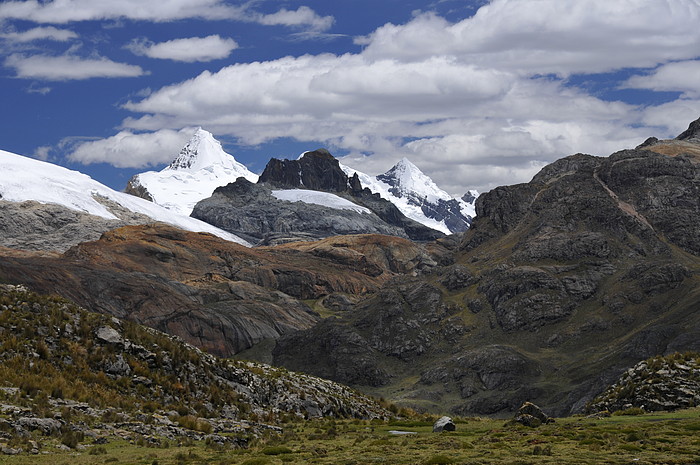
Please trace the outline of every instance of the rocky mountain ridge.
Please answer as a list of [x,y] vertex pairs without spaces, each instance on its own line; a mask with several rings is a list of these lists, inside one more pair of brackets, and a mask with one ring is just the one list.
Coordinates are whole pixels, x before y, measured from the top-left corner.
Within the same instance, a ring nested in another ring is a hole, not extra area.
[[[650,140],[634,149],[620,151],[606,158],[577,153],[547,166],[528,183],[500,187],[480,196],[476,203],[477,217],[467,234],[420,243],[390,236],[354,235],[250,249],[230,244],[208,235],[187,233],[162,225],[123,228],[104,235],[99,241],[81,244],[62,255],[31,254],[8,249],[0,251],[0,280],[24,283],[43,292],[58,293],[104,313],[129,317],[175,334],[214,353],[231,354],[243,350],[292,369],[329,377],[418,409],[449,410],[456,414],[508,415],[526,401],[533,401],[555,416],[579,411],[625,370],[639,361],[659,354],[700,349],[700,314],[696,311],[700,295],[700,149],[693,123],[684,137],[668,141]],[[246,195],[259,196],[259,189],[298,191],[319,180],[300,177],[297,164],[281,163],[268,176],[276,186],[237,181],[226,189],[254,186]],[[326,153],[308,158],[319,174],[337,167]],[[350,177],[329,176],[336,188],[365,192]]]
[[305,302],[335,294],[361,295],[375,290],[402,271],[428,269],[436,264],[429,254],[408,240],[384,236],[349,236],[329,239],[306,251],[291,244],[283,249],[252,249],[204,234],[192,234],[161,224],[120,228],[106,233],[97,241],[82,243],[61,255],[23,252],[0,248],[0,281],[22,283],[39,292],[61,295],[85,307],[150,326],[175,335],[216,355],[230,356],[266,339],[274,339],[287,332],[307,328],[321,319]]
[[407,159],[403,158],[385,173],[372,177],[346,166],[340,165],[349,177],[357,174],[362,185],[395,204],[401,211],[406,216],[447,234],[465,232],[468,228],[475,215],[474,202],[478,195],[477,191],[470,191],[461,198],[453,198],[439,187],[416,166]]
[[[402,214],[426,226],[447,234],[466,231],[474,214],[473,200],[454,199],[435,185],[433,181],[405,158],[383,175],[372,177],[341,165],[342,173],[330,165],[326,166],[302,161],[306,152],[297,160],[271,159],[261,177],[261,182],[284,189],[301,188],[334,193],[348,193],[348,186],[345,178],[352,178],[356,172],[361,177],[362,188],[357,180],[353,181],[357,191],[368,188],[385,200],[392,202]],[[182,214],[189,215],[198,201],[209,198],[216,188],[235,182],[240,176],[255,184],[259,177],[226,153],[211,133],[199,127],[192,138],[169,165],[159,172],[149,171],[134,176],[127,184],[125,192],[145,199]],[[321,149],[309,153],[320,154],[333,158],[327,150]],[[394,176],[400,170],[402,177]],[[392,212],[391,216],[398,216],[396,212]],[[382,211],[390,207],[382,207]]]
[[[193,217],[239,235],[256,244],[270,244],[322,238],[340,234],[384,234],[424,241],[437,239],[443,234],[406,217],[390,202],[362,187],[357,175],[349,178],[340,167],[339,163],[327,150],[308,151],[298,160],[271,159],[261,175],[257,184],[253,184],[244,179],[216,189],[211,197],[200,201],[191,213]],[[349,201],[367,210],[362,212],[343,210],[330,202],[324,204],[312,204],[303,200],[295,202],[280,199],[274,195],[275,189],[284,191],[295,190],[308,190],[325,192]]]
[[700,354],[691,352],[675,353],[665,357],[658,356],[640,362],[628,370],[614,383],[592,401],[585,409],[590,412],[606,411],[611,412],[635,408],[645,411],[669,411],[692,407],[700,405]]

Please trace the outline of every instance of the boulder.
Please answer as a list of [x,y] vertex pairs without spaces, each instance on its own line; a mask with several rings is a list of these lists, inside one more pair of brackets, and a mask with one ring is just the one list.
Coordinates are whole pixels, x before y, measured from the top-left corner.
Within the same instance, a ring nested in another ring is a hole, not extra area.
[[450,417],[446,416],[443,416],[436,421],[433,426],[433,432],[454,431],[456,430],[456,426]]
[[554,422],[554,419],[545,414],[537,405],[526,401],[520,408],[514,417],[514,421],[529,427],[537,427],[543,424]]

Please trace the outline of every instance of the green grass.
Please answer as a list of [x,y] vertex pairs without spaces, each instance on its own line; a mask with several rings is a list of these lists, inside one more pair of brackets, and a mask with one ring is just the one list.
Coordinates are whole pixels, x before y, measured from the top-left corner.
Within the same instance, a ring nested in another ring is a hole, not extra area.
[[[528,464],[661,464],[676,465],[700,462],[700,440],[697,436],[700,414],[700,408],[677,412],[612,417],[596,420],[580,417],[558,419],[556,423],[533,429],[502,420],[478,418],[457,420],[457,431],[438,434],[431,433],[431,426],[422,421],[386,422],[351,420],[322,420],[286,424],[283,434],[258,441],[248,450],[219,449],[201,442],[181,447],[173,443],[168,447],[145,447],[116,440],[100,446],[91,446],[82,451],[59,451],[54,447],[59,440],[44,444],[43,450],[51,453],[35,455],[0,456],[0,464],[17,465],[54,465],[131,464],[156,465],[209,464],[213,465],[256,464],[334,464],[361,465],[374,463],[393,464],[501,464],[505,465]],[[396,436],[388,432],[397,429],[419,434]],[[99,453],[90,452],[99,447]]]

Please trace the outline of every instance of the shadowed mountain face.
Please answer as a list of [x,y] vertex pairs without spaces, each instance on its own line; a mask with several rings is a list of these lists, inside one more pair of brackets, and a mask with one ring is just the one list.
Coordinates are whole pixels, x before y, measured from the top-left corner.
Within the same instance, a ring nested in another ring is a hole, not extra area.
[[[342,318],[282,337],[274,351],[274,363],[331,377],[413,405],[462,413],[496,414],[514,410],[527,399],[560,414],[578,411],[625,369],[644,358],[678,350],[700,349],[700,160],[698,143],[687,134],[680,139],[653,142],[637,149],[621,151],[606,158],[580,154],[567,157],[544,168],[530,183],[496,188],[477,199],[477,217],[450,266],[437,268],[428,277],[398,279],[360,302]],[[311,358],[310,353],[323,353],[323,357]]]
[[380,236],[345,237],[342,246],[337,246],[333,238],[317,244],[312,252],[296,251],[293,245],[279,251],[246,248],[207,234],[190,233],[161,224],[121,228],[104,234],[100,240],[81,244],[60,255],[50,257],[0,248],[0,281],[26,284],[39,292],[59,294],[89,308],[147,325],[180,336],[185,340],[218,355],[230,356],[262,340],[313,326],[320,318],[302,301],[338,293],[359,295],[376,290],[397,271],[430,267],[436,263],[410,241]]

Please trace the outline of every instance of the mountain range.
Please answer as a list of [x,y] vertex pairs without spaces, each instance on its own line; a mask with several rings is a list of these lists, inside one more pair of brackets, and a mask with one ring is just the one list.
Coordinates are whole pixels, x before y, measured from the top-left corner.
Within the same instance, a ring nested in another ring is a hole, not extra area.
[[[447,236],[413,220],[363,182],[359,173],[349,174],[327,150],[312,151],[295,160],[271,160],[256,182],[238,176],[194,204],[192,215],[219,226],[208,234],[196,232],[195,224],[145,224],[166,210],[146,200],[96,188],[87,177],[3,152],[0,161],[11,169],[0,177],[3,246],[0,250],[0,282],[23,284],[38,292],[60,295],[87,308],[163,330],[217,355],[251,358],[338,381],[414,408],[458,414],[504,415],[517,409],[524,400],[534,401],[556,416],[580,411],[626,370],[647,357],[700,348],[700,119],[674,140],[653,139],[603,158],[577,153],[545,166],[529,183],[499,187],[476,198],[475,217],[466,233]],[[404,196],[409,163],[403,160],[384,180]],[[366,216],[366,228],[386,228],[369,234],[337,230]],[[39,240],[28,233],[35,225],[64,234]],[[183,157],[169,172],[194,167],[198,157]],[[38,191],[56,192],[61,205],[38,204],[51,201]],[[261,245],[250,247],[232,242],[233,237]],[[126,197],[142,210],[134,216]],[[134,224],[120,225],[119,212]],[[333,215],[328,228],[318,219]]]
[[[173,211],[189,216],[198,202],[211,196],[216,188],[235,182],[240,177],[256,184],[260,176],[251,172],[227,153],[211,133],[199,128],[169,166],[158,172],[151,171],[135,175],[126,186],[125,192],[144,198]],[[428,227],[446,234],[462,232],[467,229],[474,215],[474,201],[478,194],[472,190],[461,199],[456,199],[437,187],[434,182],[405,158],[384,174],[374,177],[340,164],[340,168],[350,179],[356,172],[362,186],[368,188],[382,198],[393,203],[403,215]],[[319,198],[315,205],[327,203],[335,207],[338,203],[333,197],[323,195],[323,201]],[[336,194],[343,190],[336,187],[329,193]],[[310,187],[298,182],[299,187]],[[302,154],[299,159],[305,156],[312,151]],[[296,196],[292,201],[299,200]],[[286,160],[291,163],[296,160]],[[308,200],[307,196],[300,198]]]

